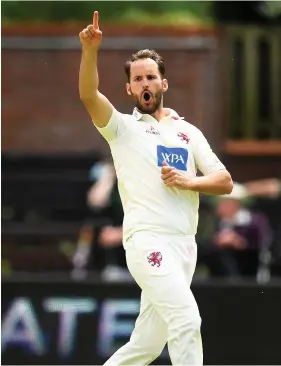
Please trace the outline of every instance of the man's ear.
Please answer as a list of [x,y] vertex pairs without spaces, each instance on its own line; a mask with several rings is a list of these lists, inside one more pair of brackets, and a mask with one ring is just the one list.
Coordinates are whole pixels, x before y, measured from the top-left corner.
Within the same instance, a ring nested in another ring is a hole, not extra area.
[[168,80],[167,79],[163,79],[162,83],[163,81],[163,92],[166,92],[168,89]]
[[126,90],[128,95],[131,96],[132,92],[131,94],[131,88],[130,83],[126,83]]

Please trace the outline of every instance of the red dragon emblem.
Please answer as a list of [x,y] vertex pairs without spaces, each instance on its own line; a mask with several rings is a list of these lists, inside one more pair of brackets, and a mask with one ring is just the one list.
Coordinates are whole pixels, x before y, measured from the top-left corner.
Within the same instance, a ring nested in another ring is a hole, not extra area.
[[190,140],[191,139],[187,136],[188,135],[182,132],[179,132],[177,135],[181,140],[186,142],[188,144]]
[[161,252],[153,252],[147,257],[148,263],[150,263],[153,268],[156,264],[158,268],[159,267],[160,267],[162,259],[162,255]]

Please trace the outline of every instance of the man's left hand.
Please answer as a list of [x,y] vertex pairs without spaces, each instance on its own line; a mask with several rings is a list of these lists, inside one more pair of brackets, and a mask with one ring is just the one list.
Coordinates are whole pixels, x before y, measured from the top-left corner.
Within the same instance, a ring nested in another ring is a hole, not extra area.
[[165,185],[170,188],[174,187],[178,189],[184,190],[191,189],[192,187],[192,181],[189,179],[182,173],[173,167],[169,166],[164,160],[163,165],[161,171],[161,177]]

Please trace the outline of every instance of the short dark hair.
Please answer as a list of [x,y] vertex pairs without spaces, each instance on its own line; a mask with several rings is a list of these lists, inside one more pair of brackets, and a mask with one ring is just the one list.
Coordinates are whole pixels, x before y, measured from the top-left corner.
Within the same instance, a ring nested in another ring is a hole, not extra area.
[[156,51],[148,49],[142,49],[144,50],[140,50],[132,55],[130,60],[126,61],[125,66],[125,72],[129,81],[130,81],[131,65],[133,62],[142,59],[151,59],[155,61],[158,66],[158,69],[162,77],[162,79],[165,75],[165,67],[164,60]]

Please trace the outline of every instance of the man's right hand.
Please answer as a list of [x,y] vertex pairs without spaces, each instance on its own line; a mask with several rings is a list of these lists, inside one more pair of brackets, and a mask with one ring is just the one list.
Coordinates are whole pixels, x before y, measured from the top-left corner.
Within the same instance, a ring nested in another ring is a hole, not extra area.
[[96,50],[99,48],[102,38],[102,33],[99,28],[99,15],[97,11],[95,11],[93,17],[93,23],[92,25],[88,25],[87,28],[83,29],[79,34],[80,41],[82,45],[85,49],[92,49]]
[[80,98],[87,110],[93,122],[97,127],[102,128],[107,125],[113,113],[114,108],[107,98],[98,91],[99,83],[98,72],[97,67],[98,51],[102,38],[102,33],[99,28],[98,13],[96,10],[93,16],[93,24],[88,26],[78,34],[82,45],[82,51],[79,75],[79,92]]

